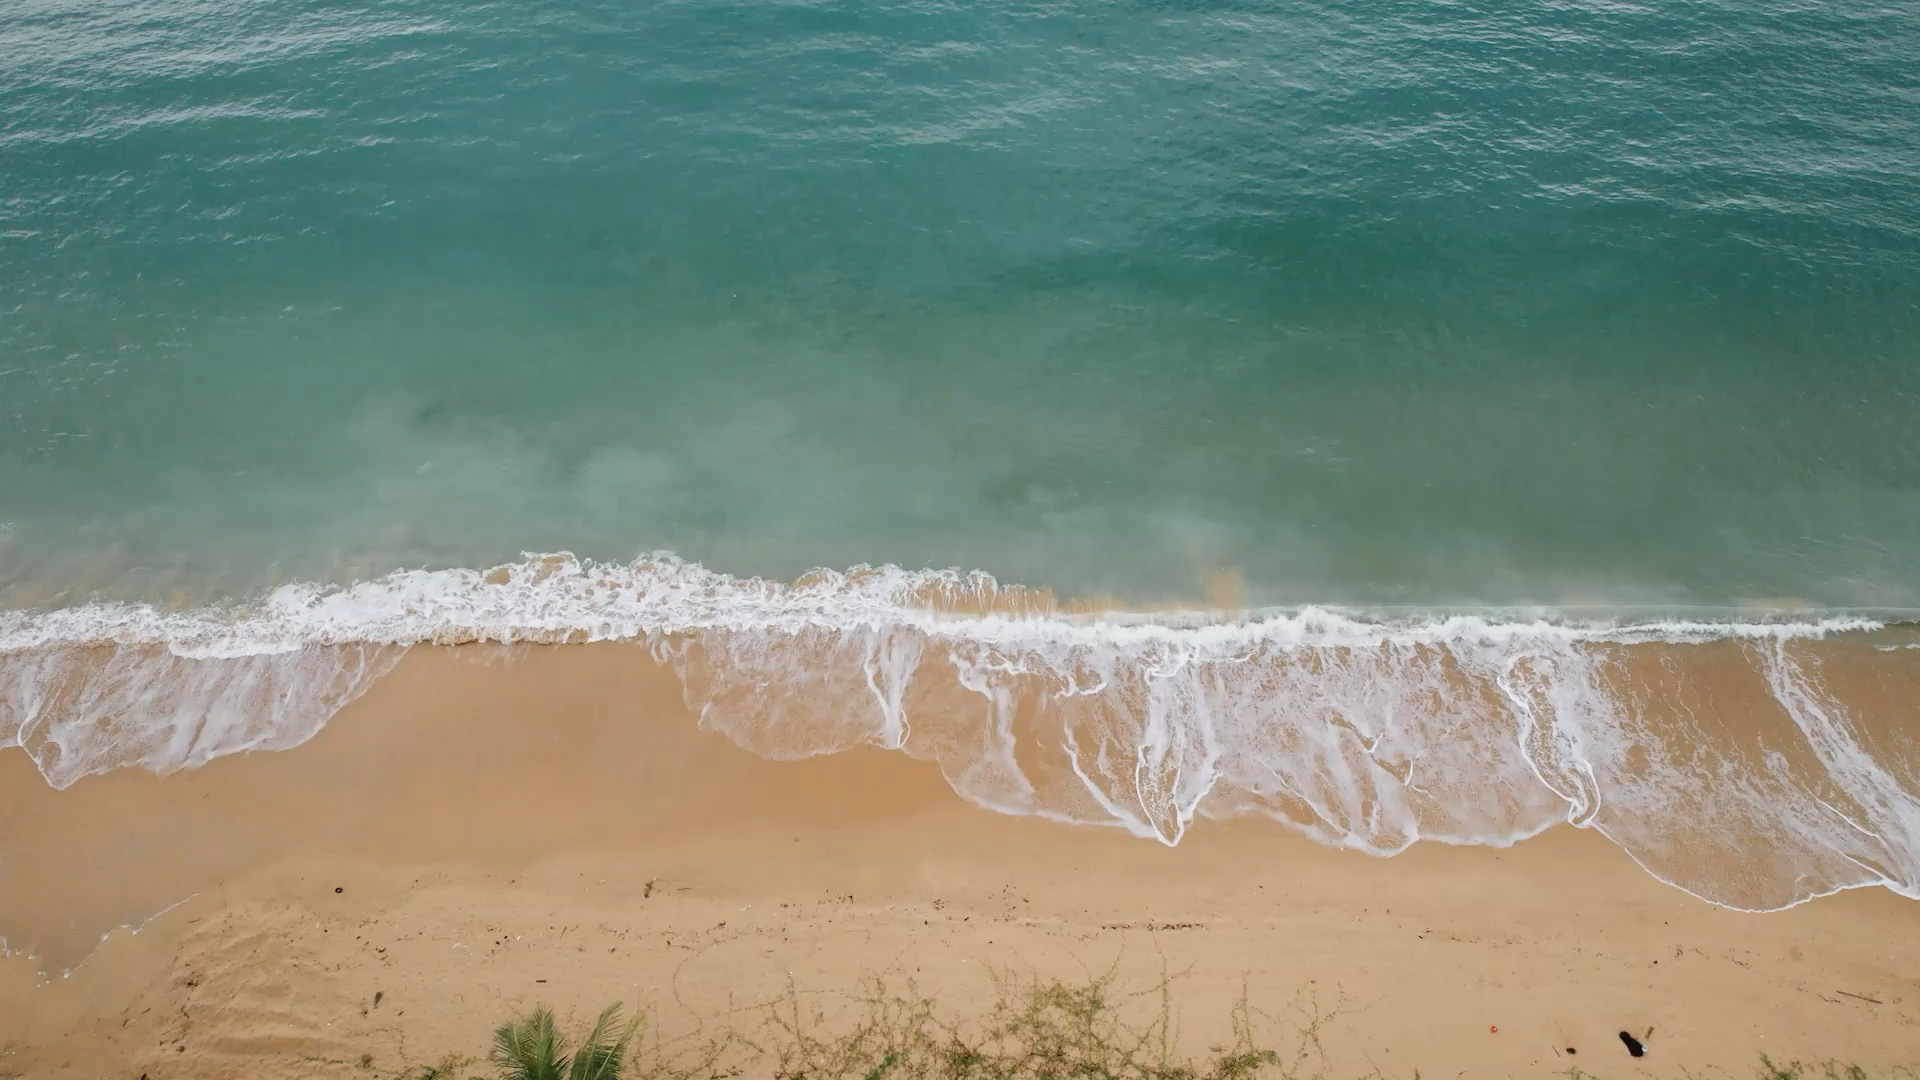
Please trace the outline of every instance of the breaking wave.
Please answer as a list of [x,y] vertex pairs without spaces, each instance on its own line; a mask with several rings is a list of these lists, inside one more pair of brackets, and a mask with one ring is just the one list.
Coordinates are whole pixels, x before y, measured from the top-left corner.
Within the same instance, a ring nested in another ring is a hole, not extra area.
[[1589,622],[1461,615],[1383,620],[1316,608],[1243,614],[1085,612],[977,573],[870,568],[816,572],[792,583],[730,577],[666,555],[618,566],[550,555],[488,570],[408,571],[349,587],[285,585],[250,606],[176,612],[125,603],[0,613],[0,747],[21,747],[56,788],[117,767],[172,772],[237,752],[297,747],[389,669],[411,645],[638,641],[675,669],[702,723],[764,757],[800,757],[873,744],[936,762],[957,793],[992,810],[1116,828],[1172,845],[1202,816],[1265,815],[1330,845],[1389,856],[1420,840],[1504,846],[1563,822],[1603,832],[1655,876],[1716,904],[1772,911],[1839,889],[1877,885],[1920,898],[1920,758],[1910,734],[1920,702],[1887,686],[1919,690],[1913,649],[1888,648],[1874,620]]

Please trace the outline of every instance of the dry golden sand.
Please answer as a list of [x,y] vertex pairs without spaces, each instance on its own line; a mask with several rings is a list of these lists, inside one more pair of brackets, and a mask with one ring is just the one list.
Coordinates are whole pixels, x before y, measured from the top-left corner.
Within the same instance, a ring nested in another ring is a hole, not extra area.
[[[1879,890],[1854,891],[1770,916],[1728,913],[1654,881],[1599,836],[1565,827],[1506,851],[1421,845],[1391,860],[1321,849],[1267,822],[1203,823],[1175,850],[1115,833],[994,815],[958,801],[930,766],[876,750],[797,762],[764,762],[695,727],[670,676],[631,646],[545,648],[515,664],[480,662],[497,650],[422,648],[300,750],[233,758],[167,778],[119,772],[52,792],[20,753],[0,753],[0,921],[17,953],[0,962],[0,1077],[366,1077],[484,1046],[493,1023],[538,1002],[581,1017],[616,999],[643,1006],[668,1034],[746,1023],[790,986],[831,1013],[865,975],[914,980],[956,1016],[986,1007],[994,968],[1050,978],[1114,971],[1121,987],[1147,988],[1172,975],[1184,1048],[1204,1051],[1242,990],[1263,1013],[1264,1036],[1306,1075],[1543,1076],[1577,1066],[1600,1076],[1746,1074],[1760,1056],[1853,1060],[1877,1068],[1920,1062],[1920,905]],[[1630,1060],[1615,1033],[1653,1029],[1647,1058]],[[192,896],[139,931],[99,933]]]

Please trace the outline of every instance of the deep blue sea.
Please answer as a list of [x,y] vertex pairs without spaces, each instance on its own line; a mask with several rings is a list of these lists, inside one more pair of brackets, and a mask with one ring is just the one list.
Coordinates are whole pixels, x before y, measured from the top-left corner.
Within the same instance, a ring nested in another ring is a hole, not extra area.
[[[780,665],[852,664],[886,715],[857,740],[915,749],[877,671],[918,671],[887,635],[971,641],[940,679],[1012,672],[1103,698],[1113,773],[1065,809],[1011,781],[967,794],[999,809],[1115,823],[1170,842],[1228,781],[1228,744],[1294,758],[1296,795],[1345,768],[1388,785],[1352,748],[1427,708],[1442,742],[1477,717],[1537,794],[1444,829],[1422,810],[1381,834],[1382,796],[1301,794],[1294,824],[1381,853],[1425,835],[1490,843],[1632,804],[1649,824],[1700,806],[1602,798],[1602,742],[1652,781],[1636,707],[1681,698],[1600,672],[1618,637],[1731,650],[1778,705],[1781,736],[1837,778],[1808,799],[1851,799],[1890,851],[1786,869],[1758,908],[1869,880],[1920,890],[1920,787],[1906,734],[1920,717],[1814,709],[1885,735],[1867,774],[1806,716],[1811,661],[1783,643],[1906,624],[1920,608],[1920,10],[1911,3],[1664,0],[1221,0],[515,0],[11,0],[0,7],[0,744],[26,746],[55,784],[122,763],[164,769],[303,739],[387,662],[314,656],[430,640],[577,640],[693,633],[766,685]],[[1011,636],[923,611],[1007,607],[981,575],[1127,613],[1221,605],[1246,614],[1174,619],[1044,617]],[[1294,673],[1220,687],[1263,649],[1332,650]],[[1323,761],[1273,733],[1308,726]],[[1446,695],[1484,674],[1491,705]]]

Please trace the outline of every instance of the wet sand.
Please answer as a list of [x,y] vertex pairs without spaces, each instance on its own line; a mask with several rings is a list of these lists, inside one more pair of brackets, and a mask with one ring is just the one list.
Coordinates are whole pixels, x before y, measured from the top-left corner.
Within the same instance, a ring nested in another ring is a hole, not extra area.
[[[421,648],[299,750],[228,758],[165,778],[124,770],[52,791],[20,752],[0,752],[0,925],[15,953],[0,962],[0,1076],[294,1077],[379,1075],[450,1052],[483,1053],[492,1024],[539,1001],[581,1016],[616,998],[643,1007],[669,1035],[739,1023],[790,987],[831,1009],[866,976],[912,979],[956,1016],[985,1010],[995,968],[1049,979],[1107,972],[1136,990],[1172,976],[1184,1049],[1204,1052],[1243,990],[1262,1015],[1263,1035],[1306,1075],[1537,1076],[1577,1066],[1602,1077],[1748,1071],[1760,1057],[1851,1060],[1873,1068],[1920,1063],[1920,905],[1880,889],[1856,890],[1768,916],[1720,910],[1655,881],[1597,834],[1563,827],[1504,851],[1421,844],[1390,860],[1325,849],[1264,821],[1198,822],[1175,849],[1119,833],[995,815],[959,800],[931,765],[875,750],[797,761],[765,761],[696,726],[674,677],[634,645],[539,648],[508,664],[510,650]],[[1629,1059],[1616,1033],[1652,1031],[1647,1058]]]

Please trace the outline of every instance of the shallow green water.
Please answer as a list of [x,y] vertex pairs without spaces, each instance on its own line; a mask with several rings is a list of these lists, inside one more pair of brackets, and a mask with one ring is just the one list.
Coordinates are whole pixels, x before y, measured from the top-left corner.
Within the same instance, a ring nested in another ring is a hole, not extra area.
[[17,0],[0,15],[0,597],[33,606],[103,597],[212,601],[291,580],[355,581],[404,567],[485,566],[533,549],[620,560],[666,548],[720,570],[779,576],[858,563],[977,567],[1007,579],[1144,600],[1194,596],[1206,571],[1239,571],[1255,603],[1920,607],[1920,36],[1913,7],[1790,3],[540,3],[242,3],[235,0]]

